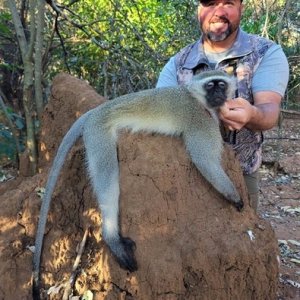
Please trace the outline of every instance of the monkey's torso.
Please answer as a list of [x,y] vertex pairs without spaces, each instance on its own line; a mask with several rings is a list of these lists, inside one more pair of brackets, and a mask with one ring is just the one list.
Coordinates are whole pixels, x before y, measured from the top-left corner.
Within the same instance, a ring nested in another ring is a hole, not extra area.
[[99,130],[108,130],[114,137],[117,133],[117,131],[124,128],[136,132],[140,131],[170,135],[180,135],[184,132],[194,130],[209,131],[213,131],[213,136],[218,135],[219,132],[216,119],[213,112],[207,108],[204,104],[191,95],[185,86],[179,87],[171,87],[148,90],[132,94],[125,95],[105,103],[94,109],[90,114],[89,118],[84,126],[84,130],[83,135],[88,134],[90,128],[98,127]]

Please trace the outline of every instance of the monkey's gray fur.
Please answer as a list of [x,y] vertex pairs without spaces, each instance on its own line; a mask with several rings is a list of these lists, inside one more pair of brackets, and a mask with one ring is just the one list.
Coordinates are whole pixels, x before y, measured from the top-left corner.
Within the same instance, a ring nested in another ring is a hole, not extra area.
[[41,254],[47,216],[53,191],[60,171],[69,151],[79,137],[83,137],[86,154],[87,167],[102,215],[102,230],[103,238],[121,267],[131,271],[137,270],[137,264],[134,254],[135,244],[131,239],[122,237],[119,230],[118,216],[119,210],[119,171],[117,155],[117,144],[118,130],[124,128],[129,129],[133,132],[143,131],[171,135],[181,136],[185,142],[186,148],[193,162],[201,173],[214,187],[220,193],[239,210],[243,208],[243,203],[237,191],[221,166],[221,156],[223,149],[223,143],[219,128],[216,111],[228,99],[233,97],[235,89],[235,81],[222,71],[208,71],[195,76],[189,84],[181,86],[152,89],[122,96],[107,102],[84,114],[73,124],[63,139],[59,147],[50,172],[42,204],[35,245],[35,251],[33,261],[33,293],[35,299],[39,299],[39,271]]

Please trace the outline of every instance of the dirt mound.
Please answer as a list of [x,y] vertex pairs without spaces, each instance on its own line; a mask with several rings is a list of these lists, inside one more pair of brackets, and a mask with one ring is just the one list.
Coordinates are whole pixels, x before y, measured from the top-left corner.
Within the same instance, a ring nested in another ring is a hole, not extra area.
[[[119,268],[101,238],[101,217],[84,169],[84,153],[80,142],[73,148],[68,158],[54,193],[45,236],[41,270],[43,290],[58,285],[69,279],[76,254],[76,248],[83,236],[84,231],[89,228],[89,233],[74,288],[74,295],[93,294],[95,299],[228,299],[276,299],[278,271],[277,258],[277,241],[269,224],[257,216],[249,206],[239,167],[231,151],[226,151],[224,164],[237,186],[246,203],[245,210],[240,214],[220,196],[202,177],[191,163],[180,139],[150,135],[131,135],[123,133],[119,145],[120,174],[121,178],[120,221],[123,235],[131,237],[137,244],[136,255],[140,269],[134,273],[129,273]],[[85,83],[67,75],[59,75],[53,82],[52,96],[44,116],[41,146],[41,173],[31,178],[19,178],[0,187],[0,238],[0,299],[31,299],[31,266],[32,254],[29,247],[33,245],[40,204],[37,188],[44,187],[48,166],[64,133],[77,116],[103,100]],[[61,294],[56,295],[53,288],[49,299],[61,299]]]

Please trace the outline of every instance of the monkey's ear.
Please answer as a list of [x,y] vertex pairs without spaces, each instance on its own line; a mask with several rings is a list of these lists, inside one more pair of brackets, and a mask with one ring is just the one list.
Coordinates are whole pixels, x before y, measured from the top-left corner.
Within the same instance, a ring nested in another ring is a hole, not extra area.
[[195,98],[200,102],[206,106],[206,95],[207,93],[205,89],[204,88],[205,81],[201,80],[194,80],[194,79],[192,80],[186,84],[187,90],[190,92],[191,96]]

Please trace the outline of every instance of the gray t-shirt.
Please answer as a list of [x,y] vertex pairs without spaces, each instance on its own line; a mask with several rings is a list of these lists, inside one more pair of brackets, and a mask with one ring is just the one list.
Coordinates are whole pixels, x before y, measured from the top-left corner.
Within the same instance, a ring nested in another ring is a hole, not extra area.
[[[261,91],[271,91],[276,92],[282,96],[284,96],[288,81],[289,77],[289,71],[286,57],[280,45],[274,44],[267,51],[258,67],[254,72],[252,84],[252,93],[254,94]],[[161,71],[156,87],[177,86],[178,84],[177,79],[175,59],[173,55]],[[212,65],[214,65],[226,57],[227,50],[226,52],[216,54],[210,53],[206,53],[207,57]]]

